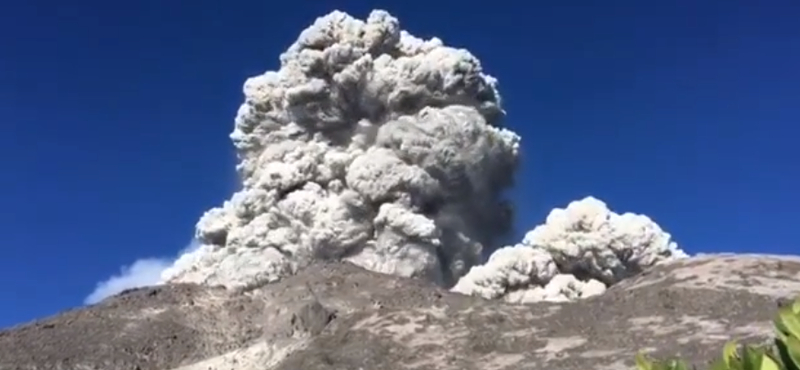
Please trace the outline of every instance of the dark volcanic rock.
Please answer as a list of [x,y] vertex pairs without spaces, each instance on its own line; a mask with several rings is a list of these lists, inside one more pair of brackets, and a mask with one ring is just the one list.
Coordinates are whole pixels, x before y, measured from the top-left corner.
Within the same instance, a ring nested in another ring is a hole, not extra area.
[[750,255],[713,255],[696,257],[656,267],[615,286],[602,295],[575,302],[514,305],[453,294],[418,280],[398,278],[370,272],[346,263],[321,263],[281,282],[242,292],[183,284],[132,290],[95,305],[0,332],[0,369],[120,369],[160,370],[369,369],[631,369],[633,355],[641,349],[659,356],[679,355],[699,365],[717,356],[723,343],[733,337],[749,342],[762,342],[771,335],[770,321],[780,300],[800,293],[800,258]]

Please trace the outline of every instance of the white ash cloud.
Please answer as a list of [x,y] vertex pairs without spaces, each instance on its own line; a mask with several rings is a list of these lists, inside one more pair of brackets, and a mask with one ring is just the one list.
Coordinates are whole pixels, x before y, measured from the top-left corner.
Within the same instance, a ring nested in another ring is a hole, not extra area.
[[244,85],[245,101],[238,110],[231,138],[238,154],[242,188],[221,206],[207,211],[197,223],[196,235],[201,247],[183,255],[160,276],[164,282],[189,282],[245,288],[279,280],[317,259],[342,259],[381,273],[421,277],[460,293],[520,303],[539,301],[564,301],[601,294],[607,287],[651,265],[686,256],[663,230],[645,215],[612,213],[602,201],[589,197],[552,211],[544,224],[529,232],[520,245],[498,249],[483,266],[481,256],[512,228],[511,208],[500,194],[512,185],[519,158],[520,137],[502,126],[503,112],[496,80],[485,73],[479,61],[466,50],[446,47],[440,39],[421,40],[400,29],[399,21],[384,11],[373,11],[365,22],[338,11],[317,19],[280,58],[281,69],[248,79]]
[[512,227],[510,205],[499,195],[512,184],[518,160],[519,136],[501,127],[504,116],[496,80],[485,73],[478,59],[466,50],[447,47],[438,39],[421,40],[400,29],[399,21],[384,11],[373,11],[364,22],[337,10],[316,20],[280,57],[281,69],[248,79],[244,85],[245,100],[237,114],[231,138],[238,154],[242,188],[220,207],[207,211],[197,224],[196,236],[202,245],[198,250],[184,255],[161,275],[166,282],[195,282],[241,288],[276,281],[318,258],[347,260],[376,272],[426,278],[444,286],[451,286],[481,259],[481,252]]
[[84,300],[84,304],[93,304],[101,301],[106,298],[117,294],[125,290],[158,284],[160,280],[161,273],[170,266],[170,261],[166,259],[156,258],[143,258],[137,260],[129,266],[122,266],[118,274],[113,275],[104,281],[98,282],[95,288]]
[[581,200],[572,202],[564,209],[555,209],[549,214],[545,223],[528,232],[521,243],[495,251],[484,265],[474,267],[452,288],[454,292],[519,303],[542,301],[567,301],[603,293],[608,287],[653,265],[688,256],[672,240],[670,234],[665,232],[647,216],[630,213],[618,214],[611,211],[604,202],[592,197],[588,197]]
[[[106,298],[117,294],[123,291],[130,289],[148,286],[157,285],[161,282],[161,276],[163,272],[169,268],[176,262],[177,258],[162,258],[152,257],[150,258],[140,258],[129,265],[123,266],[119,269],[119,273],[113,275],[104,280],[97,283],[94,290],[84,299],[84,304],[93,304],[101,301]],[[200,246],[193,240],[190,244],[181,251],[177,256],[192,255],[190,254]]]

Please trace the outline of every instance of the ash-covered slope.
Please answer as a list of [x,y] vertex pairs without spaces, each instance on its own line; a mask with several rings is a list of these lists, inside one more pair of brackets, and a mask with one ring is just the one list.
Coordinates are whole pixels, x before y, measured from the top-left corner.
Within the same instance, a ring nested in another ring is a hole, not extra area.
[[242,292],[183,283],[138,289],[91,306],[0,332],[0,369],[206,370],[425,369],[485,369],[630,370],[634,353],[642,349],[660,355],[680,355],[698,365],[718,355],[721,345],[732,336],[758,343],[769,337],[777,300],[800,292],[800,258],[756,255],[712,255],[683,259],[656,266],[609,289],[604,294],[572,302],[540,302],[524,306],[452,293],[423,280],[398,277],[368,271],[345,262],[317,263],[284,280]]

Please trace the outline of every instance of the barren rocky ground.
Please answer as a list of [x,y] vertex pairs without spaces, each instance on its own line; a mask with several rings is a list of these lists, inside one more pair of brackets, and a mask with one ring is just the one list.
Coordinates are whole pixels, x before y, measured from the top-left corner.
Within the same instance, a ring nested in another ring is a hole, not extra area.
[[319,263],[281,282],[242,292],[188,284],[177,284],[131,290],[94,305],[0,331],[0,369],[100,369],[179,370],[348,369],[589,369],[608,370],[632,368],[633,355],[640,349],[658,356],[680,355],[698,366],[717,356],[723,343],[732,337],[745,341],[764,341],[771,336],[771,320],[779,300],[800,294],[800,257],[756,255],[705,255],[658,266],[614,286],[603,295],[569,303],[546,303],[515,305],[454,294],[424,282],[374,273],[346,263]]

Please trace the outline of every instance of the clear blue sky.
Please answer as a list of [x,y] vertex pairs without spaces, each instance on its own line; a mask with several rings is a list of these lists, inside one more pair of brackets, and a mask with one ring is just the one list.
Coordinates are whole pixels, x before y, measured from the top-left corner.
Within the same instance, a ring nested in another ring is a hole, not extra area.
[[187,244],[200,213],[226,199],[235,187],[232,147],[228,140],[245,78],[276,67],[278,56],[314,18],[338,8],[363,18],[373,6],[388,9],[416,36],[438,36],[449,44],[470,49],[501,82],[511,127],[523,136],[525,163],[516,192],[519,234],[542,220],[549,209],[590,194],[607,201],[615,210],[649,214],[689,252],[734,251],[796,253],[800,179],[800,73],[800,4],[796,1],[580,1],[562,2],[397,0],[393,2],[345,1],[236,1],[184,1],[142,0],[123,2],[78,0],[74,1],[12,0],[0,4],[0,207],[3,256],[0,261],[0,328],[81,304],[95,284],[140,257],[171,256]]

